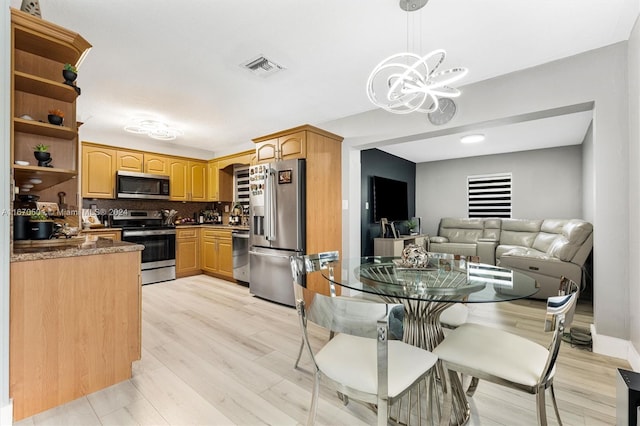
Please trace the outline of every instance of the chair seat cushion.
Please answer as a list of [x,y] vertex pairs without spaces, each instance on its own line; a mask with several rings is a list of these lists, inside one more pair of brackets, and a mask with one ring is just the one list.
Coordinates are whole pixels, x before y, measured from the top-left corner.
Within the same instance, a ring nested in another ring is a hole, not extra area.
[[[315,356],[319,369],[329,378],[353,389],[372,394],[377,394],[377,340],[345,334],[338,334],[325,345]],[[388,395],[393,398],[398,395],[429,370],[437,362],[437,357],[431,352],[394,340],[388,340]]]
[[[527,339],[502,330],[471,323],[466,323],[451,331],[444,340],[433,351],[439,358],[448,363],[464,366],[469,370],[504,379],[514,383],[533,387],[539,383],[548,357],[548,350],[544,347]],[[477,375],[482,379],[482,374]]]
[[466,322],[469,314],[468,308],[465,304],[461,303],[455,303],[448,307],[441,313],[440,318],[440,323],[445,326],[452,328],[458,327]]

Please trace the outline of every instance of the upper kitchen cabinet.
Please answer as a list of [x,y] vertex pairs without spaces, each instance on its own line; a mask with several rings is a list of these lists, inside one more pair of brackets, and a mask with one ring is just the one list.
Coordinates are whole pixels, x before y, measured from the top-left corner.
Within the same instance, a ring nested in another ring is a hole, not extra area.
[[82,172],[81,176],[82,184],[82,198],[98,198],[111,199],[115,198],[115,175],[118,156],[118,150],[104,146],[82,143]]
[[177,201],[207,201],[206,185],[207,175],[207,162],[203,161],[198,161],[181,158],[175,158],[169,157],[168,161],[168,165],[170,180],[170,199]]
[[256,144],[256,164],[282,160],[306,157],[306,147],[307,143],[305,130],[289,133],[281,132],[276,134],[268,135],[260,138],[252,139]]
[[191,159],[188,163],[189,169],[190,191],[190,201],[207,201],[206,180],[207,182],[207,162],[203,161],[193,161]]
[[[92,46],[77,33],[15,9],[11,9],[12,56],[11,113],[11,157],[13,177],[17,186],[21,187],[32,179],[38,179],[41,183],[34,183],[31,191],[38,192],[76,177],[78,166],[78,127],[76,121],[76,99],[78,95],[75,87],[63,83],[62,71],[66,63],[77,65]],[[39,144],[47,145],[52,160],[47,167],[36,165],[33,147]],[[50,124],[47,118],[48,114],[51,109],[61,110],[64,116],[62,125]],[[28,161],[29,165],[16,165],[15,161]]]
[[208,161],[207,172],[207,182],[208,196],[207,201],[234,201],[234,167],[238,165],[247,165],[251,164],[252,158],[255,154],[255,150],[249,150]]
[[163,155],[144,152],[144,172],[147,173],[161,175],[169,175],[168,157]]
[[144,154],[140,152],[129,151],[125,151],[117,150],[117,170],[136,172],[143,172],[144,164]]

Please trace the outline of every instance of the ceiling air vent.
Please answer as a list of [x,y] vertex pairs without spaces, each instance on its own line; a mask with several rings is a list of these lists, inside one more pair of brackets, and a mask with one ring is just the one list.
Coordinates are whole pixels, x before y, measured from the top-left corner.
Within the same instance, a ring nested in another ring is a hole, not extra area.
[[285,69],[284,67],[268,59],[262,55],[258,57],[250,60],[240,65],[247,69],[254,74],[263,77],[267,77]]

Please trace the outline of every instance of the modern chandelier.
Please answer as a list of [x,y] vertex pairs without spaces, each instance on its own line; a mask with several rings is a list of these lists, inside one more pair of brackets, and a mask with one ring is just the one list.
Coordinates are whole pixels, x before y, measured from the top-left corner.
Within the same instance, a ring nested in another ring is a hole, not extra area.
[[[461,92],[450,86],[468,74],[468,68],[457,67],[441,71],[441,66],[446,57],[445,49],[437,49],[425,55],[420,55],[408,52],[395,54],[385,59],[378,64],[371,73],[367,82],[367,94],[370,101],[375,105],[389,112],[400,114],[408,114],[414,112],[430,113],[438,110],[438,98],[454,98],[460,96]],[[415,11],[423,7],[429,0],[400,0],[400,7],[407,12]]]
[[137,134],[144,134],[154,139],[167,141],[170,140],[174,140],[179,136],[183,135],[182,131],[176,128],[171,127],[165,123],[151,119],[137,119],[129,122],[124,128],[127,132]]

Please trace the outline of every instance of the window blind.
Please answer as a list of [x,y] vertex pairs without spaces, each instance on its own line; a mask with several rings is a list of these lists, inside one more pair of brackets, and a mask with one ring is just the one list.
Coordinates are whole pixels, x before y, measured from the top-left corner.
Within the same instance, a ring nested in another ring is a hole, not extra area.
[[467,180],[468,186],[468,217],[473,218],[494,217],[507,218],[511,218],[512,184],[512,177],[511,173],[499,173],[499,174],[468,176]]

